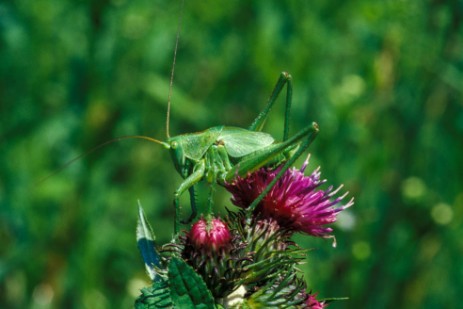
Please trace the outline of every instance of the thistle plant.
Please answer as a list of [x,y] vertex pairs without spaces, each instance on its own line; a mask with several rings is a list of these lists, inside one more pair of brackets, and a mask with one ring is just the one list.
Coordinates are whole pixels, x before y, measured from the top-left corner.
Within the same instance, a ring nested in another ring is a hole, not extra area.
[[315,169],[308,177],[303,174],[308,164],[307,159],[300,169],[293,168],[287,170],[255,208],[249,207],[281,170],[281,166],[261,168],[245,177],[238,177],[223,186],[232,194],[231,201],[239,210],[228,210],[227,214],[221,217],[210,214],[203,216],[193,224],[189,230],[184,230],[169,243],[157,249],[154,243],[154,235],[140,206],[137,239],[152,285],[143,289],[135,304],[135,308],[309,308],[318,309],[325,308],[332,299],[318,299],[318,294],[313,292],[306,284],[298,268],[308,251],[300,247],[290,239],[294,233],[302,233],[312,237],[334,238],[332,228],[327,225],[335,222],[339,212],[353,205],[353,199],[343,204],[346,193],[338,196],[341,186],[334,190],[331,186],[323,190],[318,188],[327,181],[321,179],[320,168]]

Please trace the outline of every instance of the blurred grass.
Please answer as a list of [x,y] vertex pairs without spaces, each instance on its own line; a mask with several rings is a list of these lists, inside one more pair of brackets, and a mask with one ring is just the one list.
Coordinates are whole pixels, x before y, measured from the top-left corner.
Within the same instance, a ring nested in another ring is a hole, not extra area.
[[[463,5],[458,1],[300,1],[186,1],[174,85],[171,133],[176,134],[201,130],[219,124],[247,127],[263,107],[280,72],[287,69],[294,78],[292,133],[316,119],[322,131],[311,148],[313,168],[321,164],[323,175],[335,186],[343,183],[357,201],[336,227],[337,250],[328,241],[298,237],[304,247],[313,249],[304,268],[310,286],[323,297],[348,296],[350,300],[331,305],[335,308],[457,308],[460,303],[459,287],[463,286],[462,246],[463,188],[463,95]],[[118,142],[83,158],[47,180],[36,182],[78,155],[100,143],[122,135],[141,134],[164,139],[165,114],[170,71],[180,3],[165,0],[61,1],[54,0],[30,1],[0,2],[0,257],[0,308],[92,308],[131,307],[140,287],[147,282],[134,239],[137,199],[141,200],[161,243],[168,241],[172,233],[172,193],[181,180],[172,167],[169,156],[161,147],[137,140]],[[283,103],[277,105],[265,129],[280,139],[283,125]],[[217,192],[218,209],[230,205],[227,194]]]

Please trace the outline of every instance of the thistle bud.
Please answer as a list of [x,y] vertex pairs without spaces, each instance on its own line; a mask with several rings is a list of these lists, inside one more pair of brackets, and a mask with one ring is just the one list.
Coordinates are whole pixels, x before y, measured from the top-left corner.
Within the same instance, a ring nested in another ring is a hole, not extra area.
[[236,280],[240,275],[239,267],[234,266],[236,258],[232,256],[232,251],[237,251],[237,239],[230,230],[229,225],[221,219],[217,218],[200,218],[192,227],[183,239],[184,247],[182,254],[182,258],[200,274],[208,287],[216,298],[222,298],[231,293],[234,289]]
[[188,235],[188,237],[192,245],[199,249],[212,249],[214,252],[228,245],[231,238],[230,232],[226,224],[222,221],[216,218],[208,220],[201,218],[192,227]]

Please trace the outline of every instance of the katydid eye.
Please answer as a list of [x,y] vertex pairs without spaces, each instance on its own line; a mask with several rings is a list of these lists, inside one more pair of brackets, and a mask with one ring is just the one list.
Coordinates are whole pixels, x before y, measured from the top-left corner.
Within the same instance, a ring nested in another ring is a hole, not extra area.
[[178,147],[178,143],[174,141],[174,142],[171,143],[171,147],[172,149],[176,149]]

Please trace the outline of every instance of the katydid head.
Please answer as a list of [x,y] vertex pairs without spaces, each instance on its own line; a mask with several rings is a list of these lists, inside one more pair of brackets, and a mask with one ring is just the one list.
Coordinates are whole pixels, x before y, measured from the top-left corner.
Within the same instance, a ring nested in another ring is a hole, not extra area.
[[177,170],[183,177],[187,177],[191,172],[190,168],[203,159],[207,151],[213,144],[217,142],[219,135],[223,128],[223,125],[218,127],[214,127],[200,132],[178,135],[167,140],[171,154],[172,159]]
[[182,175],[184,174],[183,170],[185,166],[186,160],[185,152],[180,137],[173,137],[168,139],[168,143],[172,160],[177,171]]

